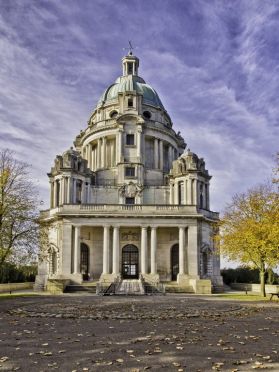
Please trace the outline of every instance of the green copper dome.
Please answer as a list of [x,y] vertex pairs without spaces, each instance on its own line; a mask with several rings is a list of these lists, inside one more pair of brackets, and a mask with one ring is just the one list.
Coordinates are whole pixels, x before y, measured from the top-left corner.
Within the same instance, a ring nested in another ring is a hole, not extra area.
[[150,85],[146,84],[144,80],[140,77],[136,75],[125,75],[127,76],[122,76],[117,79],[114,84],[108,87],[103,94],[98,102],[98,107],[103,103],[105,103],[115,99],[118,97],[118,93],[121,93],[135,91],[143,96],[143,103],[155,106],[164,109],[164,107],[157,93]]

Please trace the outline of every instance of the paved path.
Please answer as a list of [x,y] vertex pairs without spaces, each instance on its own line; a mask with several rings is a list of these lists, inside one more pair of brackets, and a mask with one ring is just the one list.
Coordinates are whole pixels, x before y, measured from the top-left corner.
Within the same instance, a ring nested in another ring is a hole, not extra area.
[[251,303],[217,300],[212,297],[177,295],[134,297],[108,297],[64,295],[62,296],[46,296],[21,298],[0,299],[0,371],[71,371],[143,371],[147,370],[166,371],[209,371],[213,370],[228,371],[252,371],[256,369],[279,371],[279,305],[271,303]]

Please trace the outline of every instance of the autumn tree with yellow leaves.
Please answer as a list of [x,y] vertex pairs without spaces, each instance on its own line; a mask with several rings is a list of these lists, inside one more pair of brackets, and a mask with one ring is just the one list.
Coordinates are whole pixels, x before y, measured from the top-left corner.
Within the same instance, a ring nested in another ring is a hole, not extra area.
[[265,289],[265,274],[269,268],[273,268],[279,264],[279,196],[277,186],[272,184],[264,184],[253,188],[246,193],[239,194],[234,196],[230,205],[227,206],[223,217],[220,222],[220,233],[219,237],[221,245],[220,245],[222,254],[231,260],[239,261],[251,267],[259,269],[260,274],[261,292],[263,296],[266,296]]
[[38,230],[39,226],[38,213],[39,200],[38,200],[36,188],[33,182],[30,178],[29,167],[26,163],[21,162],[15,159],[14,154],[9,150],[0,151],[0,268],[6,261],[18,263],[22,262],[34,257],[34,253],[38,244]]

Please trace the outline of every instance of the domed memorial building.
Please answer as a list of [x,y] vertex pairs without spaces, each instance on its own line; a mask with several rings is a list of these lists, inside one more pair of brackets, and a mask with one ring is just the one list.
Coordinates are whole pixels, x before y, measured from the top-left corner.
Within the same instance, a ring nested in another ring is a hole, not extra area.
[[47,244],[42,242],[35,288],[45,289],[48,282],[54,281],[69,284],[98,282],[103,289],[114,283],[115,290],[128,280],[136,281],[142,293],[146,284],[155,287],[164,282],[166,289],[198,293],[211,293],[212,288],[221,286],[220,262],[214,246],[213,237],[219,214],[210,210],[210,177],[203,160],[189,150],[180,134],[175,132],[172,122],[156,91],[138,75],[139,59],[131,53],[122,59],[123,73],[102,95],[89,119],[87,128],[81,131],[74,141],[74,147],[57,156],[49,174],[50,188],[50,209],[41,213],[43,219],[49,223]]

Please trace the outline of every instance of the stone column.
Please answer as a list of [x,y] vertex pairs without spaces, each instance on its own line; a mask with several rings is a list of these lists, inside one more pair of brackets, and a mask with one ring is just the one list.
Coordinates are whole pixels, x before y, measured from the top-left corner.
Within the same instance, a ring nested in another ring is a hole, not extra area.
[[151,227],[151,273],[152,275],[156,275],[157,273],[156,251],[157,247],[157,227]]
[[74,235],[74,256],[73,254],[74,260],[74,266],[73,264],[74,270],[74,274],[78,274],[80,271],[80,226],[75,226]]
[[56,208],[58,203],[57,202],[57,182],[55,179],[54,184],[54,188],[53,203],[53,207]]
[[136,151],[137,156],[139,159],[140,162],[141,154],[141,141],[142,131],[141,126],[139,129],[138,127],[137,134],[137,153]]
[[81,204],[85,203],[86,192],[86,188],[85,183],[82,179],[81,184]]
[[143,227],[145,226],[141,227],[141,273],[143,274],[147,274],[147,227]]
[[158,156],[158,140],[156,137],[154,140],[154,168],[157,169],[158,169],[159,166],[158,161],[159,161]]
[[179,181],[175,180],[174,187],[174,204],[178,205],[179,204],[178,191],[178,182]]
[[110,154],[111,162],[111,167],[114,167],[115,165],[115,141],[116,140],[112,139],[111,144],[111,156]]
[[104,226],[103,235],[103,274],[109,274],[109,238],[110,226]]
[[168,147],[168,159],[169,167],[171,170],[172,166],[172,147],[170,144]]
[[112,267],[113,274],[118,275],[119,275],[119,228],[118,226],[114,226],[113,229],[113,269]]
[[209,190],[209,183],[207,183],[206,186],[206,209],[210,210],[210,205]]
[[187,192],[188,192],[187,189],[187,183],[188,183],[186,179],[184,179],[184,205],[188,204],[187,195],[188,197]]
[[189,226],[188,229],[188,244],[187,248],[188,254],[188,271],[189,275],[194,276],[198,276],[199,271],[198,268],[198,229],[197,225],[193,225],[195,226]]
[[173,191],[174,187],[173,189],[173,185],[174,184],[170,183],[170,204],[174,204],[174,195]]
[[76,195],[77,197],[76,193],[77,189],[76,191],[76,181],[77,181],[74,177],[73,179],[73,189],[72,198],[73,204],[75,204],[77,200]]
[[175,150],[173,146],[172,148],[172,159],[174,162],[175,158]]
[[90,203],[91,201],[91,187],[89,182],[88,181],[87,190],[87,203]]
[[163,142],[161,139],[159,142],[159,167],[162,171],[163,169],[163,159],[164,161],[163,156]]
[[192,197],[193,205],[197,205],[197,181],[198,180],[194,179],[192,181],[193,190],[193,194]]
[[123,130],[121,129],[119,129],[118,136],[118,147],[117,152],[118,150],[117,158],[117,162],[119,163],[121,162],[122,154],[122,134]]
[[102,145],[100,137],[98,140],[97,147],[97,169],[101,168],[101,155]]
[[97,148],[97,144],[94,149],[94,171],[96,171],[98,166],[98,159]]
[[64,203],[65,187],[64,178],[61,178],[60,181],[60,204],[63,205]]
[[70,204],[71,202],[71,179],[69,176],[67,179],[67,203]]
[[92,145],[90,144],[88,144],[88,168],[91,169],[92,169]]
[[187,203],[188,205],[192,205],[192,179],[187,179]]
[[57,241],[59,241],[58,237],[60,232],[61,232],[63,236],[63,240],[61,240],[60,258],[59,261],[58,273],[65,274],[63,275],[72,274],[74,271],[74,239],[72,242],[72,236],[73,236],[72,232],[73,228],[72,224],[64,222],[63,221],[63,225],[61,226],[62,232],[59,227],[56,232],[57,236]]
[[51,190],[50,195],[50,208],[53,208],[54,206],[54,182],[50,182],[50,186]]
[[180,225],[179,230],[179,273],[180,275],[184,275],[185,273],[184,260],[185,262],[185,227],[181,227]]
[[106,164],[106,137],[103,137],[102,142],[101,160],[101,168],[105,168]]

